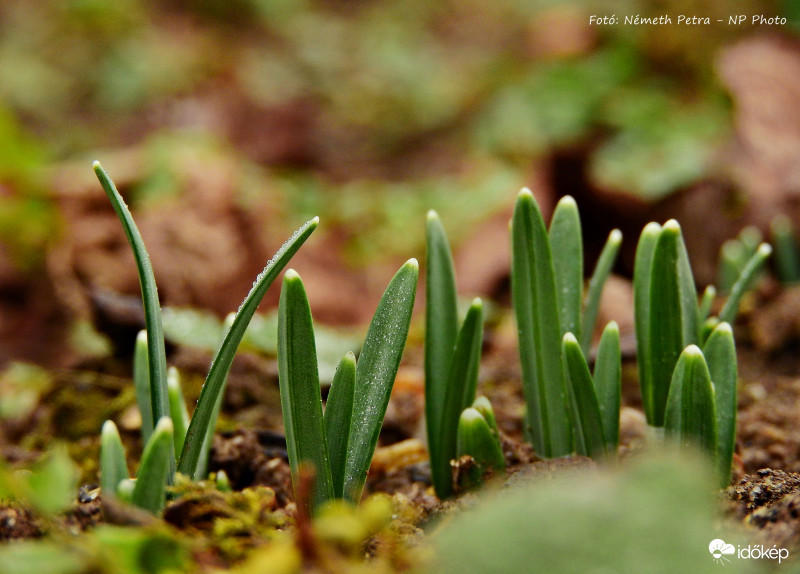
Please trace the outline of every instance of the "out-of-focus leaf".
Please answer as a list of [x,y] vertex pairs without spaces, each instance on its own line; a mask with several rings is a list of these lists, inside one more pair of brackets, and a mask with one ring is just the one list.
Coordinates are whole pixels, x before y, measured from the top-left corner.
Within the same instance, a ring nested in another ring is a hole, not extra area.
[[34,365],[18,362],[13,362],[0,373],[0,419],[15,418],[23,419],[28,417],[36,407],[41,396],[51,388],[53,381],[52,376],[45,370]]

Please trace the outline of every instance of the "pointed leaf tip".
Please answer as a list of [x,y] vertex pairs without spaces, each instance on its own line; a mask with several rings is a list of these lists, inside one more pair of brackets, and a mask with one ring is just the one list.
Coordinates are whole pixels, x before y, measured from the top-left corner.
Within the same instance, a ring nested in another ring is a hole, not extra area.
[[154,433],[164,432],[173,433],[174,429],[173,421],[169,417],[165,416],[158,420]]
[[680,231],[681,229],[680,225],[677,220],[673,219],[669,219],[663,226],[664,231],[665,230],[676,231]]
[[439,219],[438,213],[434,210],[432,209],[427,212],[427,217],[428,221],[437,220]]
[[732,326],[727,322],[721,322],[716,326],[714,330],[730,333],[732,334]]
[[106,420],[103,424],[101,430],[101,435],[106,435],[109,433],[117,431],[116,424],[111,420]]
[[701,356],[703,355],[701,349],[696,345],[693,344],[686,347],[683,352],[688,356]]
[[562,341],[566,343],[572,343],[577,344],[578,342],[575,336],[572,332],[568,332],[563,335]]
[[771,245],[767,243],[761,243],[758,248],[758,252],[763,256],[768,256],[772,253],[773,249]]
[[523,187],[518,194],[518,198],[533,198],[533,194],[531,190],[527,187]]
[[100,162],[98,160],[94,160],[92,163],[92,166],[94,170],[102,169]]
[[417,259],[415,258],[410,258],[405,264],[405,266],[413,267],[413,268],[417,269],[419,268],[419,264]]
[[572,207],[577,207],[577,205],[576,201],[573,197],[569,195],[565,195],[560,199],[558,203],[561,204],[568,205]]
[[292,268],[291,268],[286,271],[284,276],[285,280],[295,280],[300,278],[299,274]]
[[608,240],[609,241],[613,243],[618,243],[622,241],[622,232],[618,229],[614,229],[610,232]]

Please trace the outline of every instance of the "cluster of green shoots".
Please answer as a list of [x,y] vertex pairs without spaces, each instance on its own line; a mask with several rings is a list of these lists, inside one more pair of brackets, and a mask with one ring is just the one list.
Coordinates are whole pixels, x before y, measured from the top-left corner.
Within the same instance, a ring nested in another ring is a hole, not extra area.
[[683,443],[694,443],[708,452],[715,462],[721,484],[728,484],[735,439],[737,400],[737,366],[735,345],[731,325],[737,313],[743,294],[763,267],[771,252],[771,247],[763,242],[754,249],[730,288],[730,294],[717,316],[710,316],[715,296],[714,286],[707,287],[699,302],[692,272],[679,224],[670,219],[662,226],[651,222],[643,230],[638,243],[634,267],[634,296],[639,378],[643,405],[648,424]]
[[[285,272],[279,306],[278,347],[279,379],[289,461],[295,486],[299,484],[301,468],[305,465],[314,472],[314,491],[308,503],[313,509],[334,498],[357,502],[361,496],[408,333],[418,277],[418,263],[413,258],[402,266],[390,283],[379,303],[357,361],[351,352],[340,360],[323,416],[312,316],[302,281],[294,269]],[[177,471],[198,481],[206,476],[208,455],[225,384],[237,348],[258,305],[271,284],[319,223],[316,217],[297,230],[266,266],[236,314],[229,319],[226,335],[212,362],[192,417],[187,412],[176,369],[167,369],[160,306],[151,264],[139,232],[124,201],[98,162],[93,167],[122,223],[137,261],[145,311],[146,331],[138,336],[133,367],[137,398],[141,416],[144,450],[135,481],[130,478],[120,436],[113,421],[105,421],[101,434],[101,485],[106,496],[115,496],[154,513],[162,511],[167,497],[167,488]]]
[[[549,459],[576,453],[604,461],[614,457],[618,448],[621,381],[620,336],[615,321],[605,325],[597,345],[593,371],[588,362],[602,292],[623,240],[618,229],[611,232],[588,283],[584,284],[582,232],[577,204],[566,196],[557,205],[548,229],[532,193],[525,189],[518,195],[511,223],[512,259],[511,283],[526,406],[525,432],[539,455]],[[699,302],[679,224],[647,224],[638,243],[634,273],[635,313],[639,374],[644,408],[649,426],[684,443],[700,444],[715,460],[722,483],[729,479],[734,442],[736,407],[736,354],[731,326],[743,294],[771,252],[767,244],[757,246],[731,282],[730,295],[717,317],[710,317],[715,291],[710,286]],[[290,268],[284,275],[278,311],[278,358],[280,393],[290,467],[296,490],[306,469],[313,474],[313,490],[304,502],[312,511],[335,498],[357,503],[361,497],[409,330],[419,274],[417,261],[412,258],[396,272],[377,307],[358,358],[349,351],[340,361],[323,410],[311,310],[300,275]],[[124,227],[138,266],[147,328],[138,338],[133,368],[137,398],[142,417],[143,454],[135,480],[130,478],[119,432],[112,421],[105,422],[101,435],[101,485],[106,496],[116,496],[155,513],[161,512],[177,471],[195,480],[206,477],[210,445],[228,373],[242,337],[265,292],[319,223],[316,217],[297,230],[268,263],[235,315],[228,318],[226,333],[208,373],[192,417],[186,409],[176,369],[167,369],[160,305],[149,257],[128,208],[104,170],[95,162],[94,169]],[[486,475],[504,472],[505,460],[492,407],[486,397],[476,397],[483,336],[483,304],[476,297],[460,322],[453,261],[446,233],[435,211],[427,217],[425,345],[425,408],[432,480],[437,495],[444,500],[458,492],[453,480],[454,460],[470,457],[463,486],[479,486]]]

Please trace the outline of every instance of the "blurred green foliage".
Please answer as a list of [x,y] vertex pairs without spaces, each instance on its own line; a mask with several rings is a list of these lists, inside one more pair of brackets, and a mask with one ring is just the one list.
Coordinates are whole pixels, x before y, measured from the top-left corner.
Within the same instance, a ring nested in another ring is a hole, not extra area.
[[[674,25],[651,34],[632,26],[589,27],[589,14],[711,14],[784,10],[788,18],[796,17],[794,3],[769,0],[737,0],[720,7],[709,0],[548,1],[486,0],[431,2],[408,0],[335,4],[305,0],[213,2],[207,0],[102,2],[86,0],[28,2],[9,0],[0,9],[0,99],[39,133],[47,133],[47,147],[59,158],[106,146],[130,145],[146,132],[189,125],[216,131],[214,99],[221,93],[265,111],[300,100],[306,102],[314,119],[313,150],[322,165],[359,158],[378,162],[432,137],[454,142],[453,152],[471,158],[488,153],[511,161],[516,167],[553,148],[607,136],[612,149],[602,154],[598,170],[605,183],[650,197],[663,194],[704,173],[696,154],[727,119],[725,102],[716,96],[710,72],[715,48],[748,31],[719,25],[699,30]],[[646,115],[634,128],[616,122],[613,110],[654,90],[666,95],[659,107],[680,118],[710,111],[714,119],[701,128],[689,120],[676,126],[659,115]],[[661,155],[668,159],[660,171],[678,170],[674,177],[662,175],[657,183],[635,181],[628,166],[645,159],[652,166]],[[681,135],[662,134],[652,123],[665,124]],[[547,45],[547,34],[557,35],[559,46]],[[689,157],[690,168],[674,167]],[[629,154],[631,148],[654,148]]]
[[55,448],[26,470],[13,470],[0,461],[0,499],[6,499],[25,504],[45,516],[63,511],[72,506],[77,486],[78,470],[64,448]]
[[761,29],[750,26],[589,26],[589,15],[699,14],[722,19],[733,13],[775,13],[798,19],[796,3],[789,0],[732,0],[722,5],[711,0],[470,0],[466,2],[410,0],[333,3],[311,0],[175,0],[102,2],[98,0],[5,0],[0,9],[0,240],[21,268],[35,268],[58,229],[44,170],[48,163],[119,148],[140,150],[140,174],[131,183],[133,201],[175,196],[192,184],[185,171],[172,169],[177,158],[194,170],[219,158],[233,163],[244,203],[259,194],[277,194],[289,207],[341,225],[350,260],[361,264],[422,247],[406,230],[430,207],[466,231],[483,215],[498,209],[505,194],[526,182],[532,165],[559,150],[586,154],[589,178],[598,187],[654,200],[712,174],[712,156],[731,131],[730,105],[714,77],[713,64],[718,48]]
[[[444,574],[460,572],[491,572],[499,574],[520,574],[533,571],[571,573],[599,572],[714,573],[720,567],[709,553],[709,542],[720,537],[727,542],[739,542],[740,533],[724,529],[714,521],[714,489],[704,462],[691,456],[660,453],[656,456],[631,461],[621,472],[587,470],[583,475],[549,481],[540,480],[496,493],[440,527],[432,536],[435,546],[429,572]],[[738,572],[762,572],[760,561],[734,560],[725,567]]]

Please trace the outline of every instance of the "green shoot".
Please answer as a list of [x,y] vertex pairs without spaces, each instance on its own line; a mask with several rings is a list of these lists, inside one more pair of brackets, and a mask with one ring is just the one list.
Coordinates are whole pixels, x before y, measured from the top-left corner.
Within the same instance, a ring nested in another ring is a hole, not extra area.
[[141,431],[142,445],[147,443],[154,427],[152,407],[150,392],[150,383],[148,350],[147,333],[145,329],[138,333],[134,349],[133,378],[137,403],[141,417]]
[[103,425],[101,433],[100,462],[100,469],[101,487],[103,496],[114,496],[121,481],[129,477],[123,445],[116,425],[108,419]]
[[170,462],[169,455],[173,448],[173,423],[169,417],[162,417],[157,424],[149,442],[145,446],[132,495],[132,503],[136,506],[156,514],[162,512],[166,499],[166,485],[170,470]]
[[[213,360],[194,412],[184,432],[187,417],[178,385],[173,385],[173,408],[171,413],[167,377],[166,358],[160,306],[151,264],[141,236],[124,201],[111,180],[98,162],[94,162],[93,168],[121,222],[133,251],[138,270],[145,312],[146,334],[138,336],[135,357],[134,376],[138,403],[142,414],[142,435],[145,440],[145,454],[131,499],[133,503],[157,513],[163,506],[163,487],[171,482],[175,469],[188,476],[198,479],[205,473],[209,448],[227,376],[235,354],[249,323],[268,288],[293,256],[318,225],[318,218],[312,219],[294,233],[267,264],[231,322],[219,350]],[[121,471],[118,454],[110,454],[116,448],[110,427],[105,437],[109,452],[106,466],[109,477],[105,484],[114,491],[111,485]],[[176,446],[182,444],[181,457],[176,461]],[[154,432],[151,427],[156,419],[161,431]],[[164,484],[157,486],[165,467]],[[145,389],[149,389],[149,407]],[[148,365],[146,377],[143,366]]]
[[389,284],[379,304],[367,333],[358,362],[350,353],[342,359],[334,381],[325,415],[322,410],[313,327],[309,304],[299,275],[291,269],[285,274],[279,307],[279,322],[278,357],[282,407],[286,428],[287,448],[295,486],[297,486],[301,466],[312,465],[316,474],[314,494],[311,503],[313,509],[334,498],[343,498],[355,503],[360,499],[407,337],[416,291],[418,264],[413,258],[401,267]]
[[432,481],[438,497],[442,500],[453,495],[451,462],[456,456],[457,429],[461,412],[474,401],[477,386],[483,334],[483,305],[479,298],[474,299],[459,329],[457,313],[457,296],[452,258],[446,234],[438,216],[433,210],[427,216],[426,316],[425,357],[425,396],[427,433],[431,464]]
[[[95,161],[92,167],[121,222],[132,249],[137,266],[141,286],[147,334],[150,391],[153,422],[169,415],[166,356],[159,299],[151,262],[140,233],[124,200],[99,162]],[[170,462],[170,476],[175,470],[175,455],[173,451],[169,456]],[[145,421],[143,416],[143,426]]]
[[304,287],[298,274],[290,268],[284,277],[279,306],[279,354],[278,359],[281,402],[289,460],[294,484],[298,483],[301,465],[310,463],[315,470],[314,491],[311,505],[316,506],[334,497],[323,422],[323,415],[318,374],[315,342],[311,314]]
[[464,476],[459,476],[460,486],[467,489],[477,488],[483,484],[487,476],[505,472],[505,459],[503,454],[494,416],[490,403],[485,397],[479,397],[481,403],[467,408],[461,413],[457,430],[457,439],[456,458],[460,460],[467,455],[471,458],[470,465],[467,469]]
[[714,389],[706,360],[701,350],[695,345],[689,345],[681,354],[673,372],[665,414],[665,436],[677,438],[680,444],[690,444],[701,448],[712,457],[716,456],[718,438]]
[[744,293],[749,289],[771,253],[770,245],[756,243],[757,235],[741,235],[752,253],[734,278],[730,293],[718,316],[710,316],[715,294],[713,286],[707,287],[699,303],[680,227],[673,219],[662,226],[651,222],[642,233],[637,250],[634,272],[635,316],[640,382],[644,408],[648,424],[655,428],[665,427],[667,435],[676,436],[682,443],[691,442],[704,448],[715,461],[721,485],[728,484],[735,441],[737,368],[735,346],[731,325]]
[[573,426],[575,433],[576,452],[581,455],[589,456],[598,459],[606,458],[606,433],[604,429],[602,416],[592,376],[576,337],[571,333],[566,333],[563,338],[562,347],[562,357],[567,380],[571,406],[570,412],[573,418]]
[[581,229],[577,206],[571,197],[562,198],[555,209],[549,232],[545,227],[541,212],[531,192],[525,188],[518,195],[511,224],[512,246],[512,298],[519,331],[519,349],[522,366],[524,392],[527,405],[527,432],[537,453],[548,458],[570,454],[582,431],[574,426],[581,421],[570,414],[571,398],[562,361],[562,338],[567,333],[572,333],[576,341],[583,341],[580,346],[588,349],[594,329],[602,288],[610,272],[619,249],[621,234],[615,230],[610,234],[584,296]]

